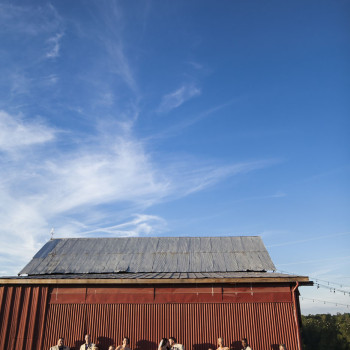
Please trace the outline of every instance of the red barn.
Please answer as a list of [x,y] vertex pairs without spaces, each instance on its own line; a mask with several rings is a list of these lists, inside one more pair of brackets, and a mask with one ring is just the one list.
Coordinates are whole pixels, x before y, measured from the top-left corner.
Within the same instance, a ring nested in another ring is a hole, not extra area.
[[274,273],[275,267],[260,237],[192,237],[98,238],[54,239],[44,245],[17,277],[4,277],[0,279],[0,350],[16,350],[25,349],[48,350],[63,335],[66,345],[77,350],[84,341],[84,334],[90,333],[93,341],[103,350],[112,344],[120,344],[123,336],[129,336],[132,349],[157,350],[160,338],[173,336],[189,350],[207,350],[209,346],[216,348],[217,337],[222,337],[231,349],[241,349],[240,340],[246,336],[253,350],[278,349],[278,343],[286,343],[289,350],[300,350],[300,312],[297,286],[310,284],[308,277]]

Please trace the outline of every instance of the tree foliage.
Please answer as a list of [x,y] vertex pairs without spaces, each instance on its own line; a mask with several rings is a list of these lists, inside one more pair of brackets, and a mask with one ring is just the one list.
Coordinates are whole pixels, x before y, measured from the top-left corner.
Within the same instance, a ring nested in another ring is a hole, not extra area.
[[329,314],[322,314],[302,316],[302,330],[303,350],[350,350],[350,313],[346,313],[344,314],[331,315]]

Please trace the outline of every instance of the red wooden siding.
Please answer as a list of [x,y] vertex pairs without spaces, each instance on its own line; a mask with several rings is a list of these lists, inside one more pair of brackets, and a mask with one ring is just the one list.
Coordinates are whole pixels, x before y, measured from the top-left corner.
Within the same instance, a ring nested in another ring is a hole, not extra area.
[[298,350],[293,305],[290,286],[272,286],[268,287],[258,286],[220,287],[170,287],[158,288],[147,287],[123,288],[115,287],[61,288],[10,286],[0,287],[0,350],[47,350],[57,342],[59,336],[65,337],[67,345],[76,350],[83,341],[85,333],[90,333],[93,341],[100,345],[100,350],[107,350],[107,346],[114,343],[120,343],[123,336],[130,336],[132,349],[157,350],[158,341],[163,337],[175,336],[184,346],[186,350],[207,350],[209,346],[215,346],[217,337],[221,335],[232,349],[240,349],[240,338],[247,337],[254,350],[278,350],[277,343],[284,342],[289,350]]

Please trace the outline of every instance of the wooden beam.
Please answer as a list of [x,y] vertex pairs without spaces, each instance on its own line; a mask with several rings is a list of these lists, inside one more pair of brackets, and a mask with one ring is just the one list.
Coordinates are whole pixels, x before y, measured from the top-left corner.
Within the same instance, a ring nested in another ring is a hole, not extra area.
[[313,285],[313,282],[309,280],[309,278],[305,276],[294,276],[290,277],[284,277],[240,278],[215,278],[193,279],[71,279],[73,278],[67,279],[43,279],[37,278],[33,279],[19,278],[8,279],[4,278],[0,279],[0,285],[5,284],[17,284],[30,285],[35,284],[58,285],[67,285],[72,284],[76,285],[87,284],[141,284],[212,284],[233,283],[237,284],[248,283],[294,283],[298,281],[300,285]]

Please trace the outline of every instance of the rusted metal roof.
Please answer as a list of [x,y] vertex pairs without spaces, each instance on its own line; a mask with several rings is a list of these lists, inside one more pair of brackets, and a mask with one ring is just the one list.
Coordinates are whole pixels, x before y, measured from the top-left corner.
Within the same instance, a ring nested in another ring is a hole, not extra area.
[[202,273],[214,273],[251,272],[274,271],[275,267],[260,237],[256,236],[241,236],[237,237],[156,237],[102,238],[80,238],[58,239],[51,240],[44,245],[28,264],[19,274],[37,275],[94,274],[119,274],[118,279],[124,272],[128,275],[148,273],[153,274],[170,273],[166,276],[172,276],[176,273],[185,273],[189,274]]

